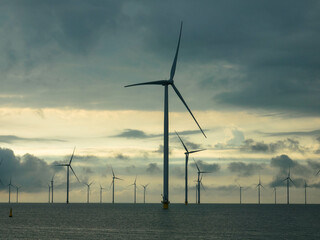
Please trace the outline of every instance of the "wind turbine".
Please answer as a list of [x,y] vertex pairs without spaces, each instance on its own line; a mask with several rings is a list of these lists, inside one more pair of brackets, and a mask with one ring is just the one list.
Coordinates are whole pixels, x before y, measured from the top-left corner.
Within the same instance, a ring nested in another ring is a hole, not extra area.
[[240,195],[240,204],[242,204],[242,191],[243,187],[239,184],[238,183]]
[[[3,159],[1,158],[0,165],[1,167],[3,160]],[[0,184],[3,185],[4,185],[1,179],[0,177]]]
[[195,160],[193,159],[197,168],[198,172],[197,185],[197,191],[198,195],[197,199],[197,203],[200,204],[200,186],[201,184],[204,189],[204,187],[202,183],[202,175],[200,179],[200,176],[201,174],[208,173],[212,173],[210,172],[200,171],[200,170]]
[[277,204],[276,197],[276,190],[277,190],[275,186],[273,191],[274,193],[274,200],[275,204]]
[[50,203],[50,185],[48,183],[48,203]]
[[264,186],[261,184],[260,175],[259,178],[259,182],[257,186],[256,186],[258,189],[258,204],[260,204],[260,187],[264,188],[265,190]]
[[287,181],[287,204],[289,204],[289,193],[290,183],[291,181],[294,186],[294,184],[290,176],[290,167],[289,170],[287,178],[286,178],[282,181]]
[[141,185],[144,189],[144,205],[145,203],[146,189],[147,188],[149,184],[145,185]]
[[134,186],[134,204],[136,204],[136,190],[137,186],[136,185],[136,181],[137,177],[136,176],[134,183],[128,186]]
[[9,204],[11,201],[11,186],[15,186],[12,184],[12,180],[10,176],[10,181],[8,185],[9,195]]
[[100,203],[102,203],[102,190],[106,188],[103,188],[100,184]]
[[305,204],[307,204],[307,188],[311,186],[307,185],[306,180],[304,186],[305,190]]
[[54,180],[53,182],[54,176],[53,174],[51,181],[51,203],[53,203],[53,184]]
[[114,185],[115,179],[122,180],[123,180],[123,179],[116,177],[114,173],[113,168],[110,169],[112,169],[112,173],[113,175],[111,184],[112,186],[112,204],[114,204]]
[[185,205],[189,204],[188,203],[188,164],[189,154],[195,153],[198,152],[206,150],[204,149],[191,151],[189,152],[186,146],[177,132],[176,133],[176,134],[181,142],[186,152],[185,153]]
[[187,109],[198,126],[205,137],[206,136],[195,118],[193,114],[184,100],[182,96],[176,87],[173,79],[175,74],[178,55],[180,44],[182,28],[182,22],[181,22],[179,38],[175,55],[173,63],[171,69],[170,76],[169,80],[160,80],[156,81],[133,84],[125,86],[126,87],[138,86],[143,85],[157,85],[164,86],[164,134],[163,157],[163,172],[164,170],[163,179],[163,186],[162,203],[164,209],[168,209],[169,203],[170,203],[169,198],[169,174],[168,176],[169,170],[169,137],[168,139],[169,131],[169,126],[168,93],[168,86],[171,85],[174,90]]
[[18,203],[18,201],[19,189],[22,187],[20,186],[18,187],[17,185],[13,185],[15,188],[16,186],[16,203]]
[[90,187],[93,182],[93,180],[90,184],[86,183],[82,183],[87,186],[87,203],[89,203]]
[[79,182],[80,182],[71,165],[72,160],[73,160],[75,149],[74,147],[74,149],[70,159],[69,163],[63,164],[58,164],[55,166],[66,166],[67,168],[67,198],[66,202],[68,205],[69,201],[69,167],[77,179],[78,181]]

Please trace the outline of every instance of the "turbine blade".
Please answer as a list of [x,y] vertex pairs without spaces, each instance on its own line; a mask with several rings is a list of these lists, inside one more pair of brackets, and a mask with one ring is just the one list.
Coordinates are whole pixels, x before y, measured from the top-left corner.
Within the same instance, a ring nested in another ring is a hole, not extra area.
[[198,170],[199,173],[200,171],[200,170],[195,160],[193,159],[195,163]]
[[187,109],[198,126],[202,133],[205,137],[206,138],[207,138],[205,134],[197,121],[193,114],[188,106],[180,93],[174,84],[172,84],[172,86],[174,90]]
[[125,180],[117,177],[113,177],[116,179],[121,180]]
[[130,87],[144,85],[168,85],[168,81],[166,80],[157,80],[159,81],[153,81],[140,83],[128,85],[124,86],[126,87]]
[[180,140],[183,146],[186,151],[187,153],[188,151],[188,150],[184,143],[177,132],[175,131],[176,134]]
[[294,186],[296,187],[296,186],[290,177],[289,179]]
[[112,167],[111,166],[113,177],[115,177],[115,175]]
[[204,191],[206,191],[206,189],[204,187],[203,183],[201,181],[200,183]]
[[207,149],[202,149],[200,150],[196,150],[188,152],[191,153],[189,154],[194,153],[206,150]]
[[175,74],[177,61],[179,50],[181,37],[183,22],[181,22],[179,37],[179,38],[176,51],[174,59],[171,70],[170,75],[170,80],[173,80]]
[[112,180],[109,188],[110,189],[113,183],[113,182]]
[[71,165],[70,164],[70,168],[77,179],[80,184],[80,181],[76,174],[75,173]]
[[67,164],[57,164],[54,166],[70,166]]
[[199,172],[202,173],[213,173],[211,172]]
[[317,176],[320,172],[320,169],[316,174]]
[[89,185],[89,186],[95,182],[93,180]]
[[265,189],[265,188],[261,183],[260,185],[261,187]]
[[76,148],[75,146],[71,157],[69,163],[70,166],[72,161],[72,160],[74,156],[75,148]]

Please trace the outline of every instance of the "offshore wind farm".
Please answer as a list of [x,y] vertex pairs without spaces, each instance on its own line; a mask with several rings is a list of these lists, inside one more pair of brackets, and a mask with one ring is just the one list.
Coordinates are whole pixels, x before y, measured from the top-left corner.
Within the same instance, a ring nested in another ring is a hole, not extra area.
[[320,46],[320,34],[317,27],[320,19],[320,2],[286,1],[276,4],[269,1],[153,1],[76,1],[67,0],[58,2],[31,0],[24,2],[14,0],[0,2],[1,24],[0,59],[0,238],[9,239],[27,238],[32,239],[114,239],[318,239],[320,219],[320,90],[320,57],[316,53]]

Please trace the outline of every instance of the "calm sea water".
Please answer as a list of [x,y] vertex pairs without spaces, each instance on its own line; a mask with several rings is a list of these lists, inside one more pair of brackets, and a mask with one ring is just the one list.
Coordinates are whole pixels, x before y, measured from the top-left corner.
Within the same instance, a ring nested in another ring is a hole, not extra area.
[[[259,205],[215,204],[189,205],[171,204],[169,210],[163,210],[160,204],[114,204],[20,204],[4,204],[0,205],[0,239],[123,239],[275,239],[320,239],[320,205]],[[13,206],[13,218],[8,218],[10,206]]]

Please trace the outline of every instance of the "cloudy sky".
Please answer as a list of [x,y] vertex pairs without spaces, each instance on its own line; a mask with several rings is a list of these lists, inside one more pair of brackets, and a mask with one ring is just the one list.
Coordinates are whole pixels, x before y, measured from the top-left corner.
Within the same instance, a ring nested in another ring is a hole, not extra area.
[[[173,91],[169,89],[170,129],[170,179],[169,200],[181,204],[184,200],[184,149],[173,131],[178,131],[190,150],[202,148],[208,149],[191,157],[189,166],[189,201],[194,203],[196,171],[192,157],[196,159],[201,169],[213,172],[202,177],[206,191],[202,191],[202,201],[211,203],[239,201],[239,185],[244,187],[243,202],[257,202],[256,186],[260,177],[265,188],[262,192],[262,203],[273,202],[273,187],[277,187],[278,201],[284,203],[286,199],[284,181],[289,167],[296,186],[291,189],[291,202],[304,203],[304,180],[310,185],[308,199],[309,203],[320,203],[320,176],[315,176],[320,167],[320,31],[320,5],[319,1],[183,1],[45,1],[9,1],[0,2],[0,163],[0,202],[8,201],[8,184],[11,177],[13,184],[21,186],[19,200],[26,202],[47,202],[48,184],[54,174],[55,202],[64,202],[66,197],[66,170],[53,165],[67,161],[76,145],[73,167],[81,182],[93,181],[91,197],[92,201],[98,201],[100,183],[105,189],[103,200],[110,203],[111,165],[117,176],[125,180],[116,182],[116,202],[132,202],[133,196],[132,183],[137,175],[137,184],[148,184],[147,202],[161,202],[162,187],[163,88],[156,86],[124,88],[127,84],[164,79],[168,79],[178,38],[180,20],[184,23],[175,80],[176,85],[208,137],[204,138],[189,114]],[[86,188],[71,175],[70,202],[86,202]],[[141,187],[136,198],[139,203],[143,200]]]

